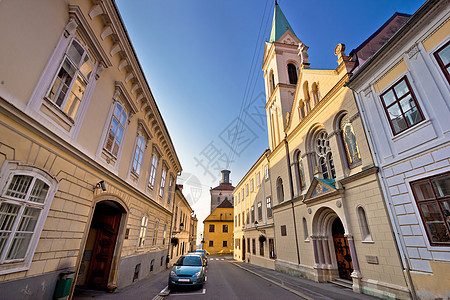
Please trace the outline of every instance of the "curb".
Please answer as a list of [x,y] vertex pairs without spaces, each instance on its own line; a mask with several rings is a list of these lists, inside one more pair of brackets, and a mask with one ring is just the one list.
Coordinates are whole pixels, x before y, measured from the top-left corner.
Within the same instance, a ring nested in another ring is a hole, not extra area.
[[288,287],[275,281],[260,274],[244,267],[237,264],[238,263],[230,262],[235,266],[240,268],[261,278],[274,284],[290,292],[295,294],[308,300],[314,300],[314,298],[307,295],[303,293]]

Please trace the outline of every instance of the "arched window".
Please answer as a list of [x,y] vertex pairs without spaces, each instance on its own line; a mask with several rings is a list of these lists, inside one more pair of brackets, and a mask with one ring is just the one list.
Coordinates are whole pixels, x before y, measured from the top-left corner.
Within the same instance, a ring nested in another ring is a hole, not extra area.
[[309,88],[308,81],[305,81],[303,85],[304,98],[305,108],[305,115],[307,115],[311,110],[311,105],[310,101]]
[[297,74],[297,69],[295,65],[293,64],[289,64],[287,65],[288,69],[289,83],[292,84],[297,84],[297,79],[298,81]]
[[304,236],[304,240],[308,240],[308,233],[307,222],[304,216],[303,219],[303,228]]
[[283,182],[281,177],[280,176],[277,180],[277,198],[279,203],[283,202],[284,200],[284,195]]
[[312,93],[314,106],[318,104],[319,103],[319,99],[317,83],[314,82],[312,85],[311,89]]
[[297,182],[299,194],[301,193],[301,192],[305,187],[305,179],[303,165],[302,161],[301,154],[299,151],[296,155],[295,159],[296,167]]
[[298,109],[299,113],[299,116],[300,120],[301,120],[305,118],[305,110],[304,112],[305,106],[303,101],[301,101],[301,102]]
[[271,70],[269,74],[269,97],[271,96],[275,89],[275,82],[273,70]]
[[220,197],[218,197],[217,200],[218,204],[220,201]]
[[362,206],[357,208],[357,213],[359,221],[361,232],[363,242],[364,241],[372,241],[372,239],[365,212]]
[[316,142],[316,153],[318,156],[319,167],[321,172],[324,179],[331,179],[336,177],[334,163],[329,143],[327,134],[324,130],[317,135]]
[[361,159],[359,150],[354,132],[352,124],[349,122],[349,118],[346,114],[345,116],[341,118],[340,125],[340,129],[342,132],[342,141],[344,148],[348,165],[350,168],[361,163]]

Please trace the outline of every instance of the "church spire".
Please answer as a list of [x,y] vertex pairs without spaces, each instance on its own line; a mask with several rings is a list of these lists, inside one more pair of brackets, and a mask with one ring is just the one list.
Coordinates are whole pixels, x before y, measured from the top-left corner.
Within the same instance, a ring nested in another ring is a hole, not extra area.
[[292,28],[281,10],[276,0],[275,1],[275,5],[273,19],[271,32],[269,42],[272,43],[276,41],[288,30],[290,30],[295,36],[295,34]]

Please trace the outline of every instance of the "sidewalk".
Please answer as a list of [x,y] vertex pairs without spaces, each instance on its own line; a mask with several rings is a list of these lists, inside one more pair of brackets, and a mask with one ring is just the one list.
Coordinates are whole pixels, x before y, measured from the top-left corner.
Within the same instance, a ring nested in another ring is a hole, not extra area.
[[80,300],[85,300],[94,298],[97,299],[127,299],[132,300],[147,299],[151,299],[158,295],[161,290],[167,285],[167,281],[169,273],[171,268],[162,271],[128,286],[124,288],[116,290],[114,293],[107,293],[103,291],[85,290],[77,290],[74,295],[73,299]]
[[380,299],[375,297],[356,293],[349,289],[337,286],[330,283],[319,283],[306,279],[290,275],[269,269],[244,262],[236,262],[231,263],[253,274],[280,286],[306,299],[340,299],[344,300],[351,299]]

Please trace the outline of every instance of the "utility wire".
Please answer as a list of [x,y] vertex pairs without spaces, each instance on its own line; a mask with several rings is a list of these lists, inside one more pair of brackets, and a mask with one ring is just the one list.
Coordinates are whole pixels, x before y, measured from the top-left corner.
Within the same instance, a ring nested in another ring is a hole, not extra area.
[[[270,9],[266,18],[266,13],[268,4],[272,0],[267,0],[261,20],[259,31],[255,46],[252,60],[251,65],[247,79],[246,85],[237,120],[236,129],[232,142],[229,157],[227,164],[227,169],[229,169],[232,162],[234,158],[238,144],[238,138],[243,127],[244,126],[247,114],[244,113],[247,107],[247,103],[253,97],[256,86],[256,80],[255,76],[257,73],[257,66],[260,64],[256,64],[255,60],[261,50],[264,41],[263,40],[264,36],[261,36],[261,33],[265,34],[270,18]],[[273,8],[273,4],[269,7]],[[251,90],[251,98],[249,96]],[[262,29],[264,26],[264,32]]]

